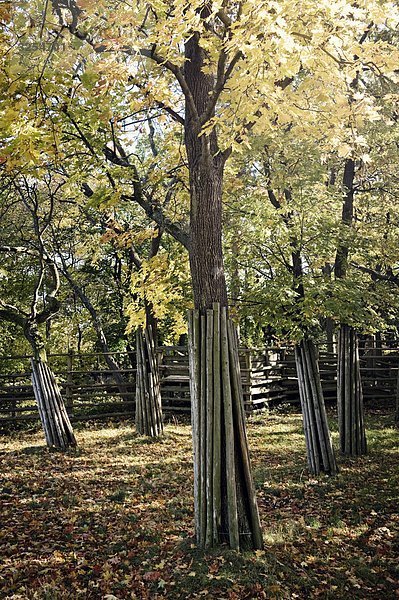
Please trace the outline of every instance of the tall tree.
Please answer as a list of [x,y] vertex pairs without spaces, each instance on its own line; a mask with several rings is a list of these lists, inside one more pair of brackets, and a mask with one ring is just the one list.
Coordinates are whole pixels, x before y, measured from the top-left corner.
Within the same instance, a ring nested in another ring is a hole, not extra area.
[[[396,23],[396,12],[389,3],[372,2],[367,10],[358,11],[348,1],[339,13],[331,3],[309,0],[298,6],[287,1],[275,6],[263,1],[254,6],[252,2],[169,2],[157,1],[110,8],[106,3],[86,2],[84,9],[73,1],[54,0],[52,4],[62,26],[55,28],[52,14],[40,32],[41,44],[45,30],[51,42],[40,79],[38,100],[43,100],[48,114],[53,115],[60,97],[62,107],[75,103],[86,108],[94,95],[102,98],[96,103],[100,114],[107,120],[106,111],[101,109],[105,90],[113,90],[109,97],[118,97],[118,110],[139,113],[151,105],[166,114],[166,124],[184,125],[184,143],[190,182],[190,218],[189,237],[159,206],[146,202],[135,184],[132,199],[141,205],[146,213],[186,246],[189,252],[196,312],[192,317],[192,334],[201,340],[202,356],[195,358],[198,343],[192,343],[193,396],[199,400],[194,411],[197,532],[200,545],[210,546],[228,538],[232,546],[260,546],[261,540],[241,408],[241,395],[237,385],[238,360],[233,333],[218,336],[221,328],[224,332],[224,310],[228,305],[222,250],[222,198],[225,164],[233,150],[241,150],[248,141],[249,131],[254,135],[268,131],[273,123],[300,122],[297,129],[311,134],[321,126],[331,143],[338,135],[341,108],[337,98],[345,89],[347,76],[358,61],[375,66],[375,49],[366,47],[353,62],[346,57],[354,55],[354,32],[363,30],[366,22]],[[49,70],[56,65],[73,70],[72,85],[57,81],[54,87]],[[313,118],[314,98],[321,99],[320,119],[316,124]],[[91,129],[102,131],[95,111],[91,111]],[[79,98],[80,83],[88,86],[83,97]],[[15,149],[22,142],[20,137],[8,146]],[[394,69],[391,61],[383,64],[387,71]],[[232,476],[234,483],[226,493],[226,485]],[[388,49],[382,48],[381,53],[386,61]],[[93,156],[93,151],[87,146],[87,155]],[[229,404],[232,389],[235,402]]]
[[[194,452],[196,480],[196,525],[198,542],[202,546],[212,546],[226,540],[234,547],[262,547],[262,539],[249,460],[241,393],[238,376],[239,368],[238,353],[232,331],[224,339],[226,369],[222,370],[220,320],[227,305],[227,291],[223,265],[222,240],[222,194],[224,165],[232,149],[221,150],[215,130],[203,133],[202,129],[215,115],[216,104],[236,64],[242,56],[240,51],[227,52],[225,46],[231,36],[231,19],[222,11],[216,16],[210,3],[200,3],[192,9],[184,10],[184,30],[182,38],[184,49],[183,69],[148,44],[147,36],[152,37],[157,29],[156,10],[147,9],[143,16],[144,41],[148,47],[139,50],[139,54],[146,57],[163,71],[174,76],[182,91],[185,105],[184,136],[190,183],[190,229],[187,244],[189,254],[195,307],[202,318],[196,316],[192,319],[208,329],[197,335],[199,339],[209,338],[207,344],[202,344],[202,370],[209,370],[206,380],[195,366],[191,352],[191,372],[196,381],[192,389],[194,432]],[[73,20],[68,29],[75,35],[92,44],[92,37],[79,29],[80,10],[73,4],[70,11]],[[217,59],[203,45],[208,40],[219,45]],[[54,3],[55,8],[63,20],[61,4]],[[172,10],[172,23],[178,21]],[[190,332],[193,339],[196,335],[193,326]],[[173,118],[182,121],[181,117],[174,113]],[[222,307],[215,309],[215,318],[211,307]],[[182,239],[180,232],[174,234]],[[205,72],[211,66],[210,73]]]
[[0,317],[21,327],[32,349],[32,381],[39,412],[48,446],[63,449],[77,445],[69,418],[59,389],[54,376],[48,364],[45,337],[42,326],[58,312],[60,305],[57,296],[60,285],[58,268],[55,260],[49,252],[46,240],[46,232],[50,224],[55,207],[55,200],[58,184],[53,182],[51,176],[46,179],[43,187],[36,182],[16,176],[12,178],[5,178],[1,196],[1,204],[4,227],[1,236],[0,253],[16,258],[15,265],[21,274],[27,268],[26,284],[30,285],[30,298],[25,298],[26,304],[20,299],[13,304],[0,299]]
[[[321,471],[334,475],[337,471],[337,467],[328,424],[320,375],[317,353],[311,330],[305,326],[302,332],[302,338],[295,346],[295,358],[306,443],[309,471],[316,476]],[[289,266],[292,273],[293,291],[296,295],[297,305],[297,311],[294,310],[293,319],[301,321],[301,316],[295,312],[300,312],[305,300],[303,257],[301,253],[301,244],[292,232],[291,214],[292,194],[290,188],[285,188],[282,194],[288,207],[282,215],[283,222],[288,229],[289,243],[291,250],[291,262]],[[281,214],[282,204],[270,186],[269,181],[268,194],[271,203]]]

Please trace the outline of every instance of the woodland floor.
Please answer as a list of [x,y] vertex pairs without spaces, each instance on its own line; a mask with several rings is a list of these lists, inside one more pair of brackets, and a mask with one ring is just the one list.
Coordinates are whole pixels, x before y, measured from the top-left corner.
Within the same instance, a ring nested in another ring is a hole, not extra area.
[[265,542],[265,551],[240,554],[225,549],[200,555],[193,545],[192,470],[189,424],[169,424],[161,441],[151,441],[137,436],[131,423],[86,426],[77,430],[79,450],[63,454],[45,450],[41,432],[16,434],[0,439],[0,599],[80,600],[152,599],[165,597],[169,599],[205,598],[232,599],[362,598],[384,600],[399,597],[399,432],[392,428],[392,416],[375,412],[367,415],[369,455],[358,460],[340,459],[340,474],[335,478],[308,478],[304,457],[304,445],[300,414],[275,414],[258,416],[249,421],[249,435]]

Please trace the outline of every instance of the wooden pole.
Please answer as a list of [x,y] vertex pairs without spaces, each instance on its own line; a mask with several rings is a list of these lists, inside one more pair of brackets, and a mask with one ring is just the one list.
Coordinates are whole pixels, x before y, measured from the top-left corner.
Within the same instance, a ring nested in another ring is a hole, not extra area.
[[344,365],[342,360],[339,358],[342,356],[343,348],[343,336],[342,327],[340,327],[338,331],[337,364],[337,398],[338,420],[339,429],[340,449],[342,453],[344,450],[344,426],[345,422],[344,411],[343,395],[344,387],[344,376],[343,369]]
[[230,378],[229,350],[228,343],[227,320],[227,310],[223,307],[221,311],[221,359],[222,371],[223,393],[223,400],[225,431],[226,447],[226,477],[227,499],[229,534],[230,547],[237,550],[239,549],[239,535],[237,505],[236,481],[235,464],[235,447],[233,417],[232,396]]
[[206,467],[206,484],[207,506],[207,514],[206,537],[205,544],[207,548],[211,547],[214,541],[213,522],[213,436],[213,417],[214,413],[213,398],[213,311],[210,309],[206,311],[206,405],[207,409],[206,418],[206,434],[207,438]]
[[45,406],[42,392],[35,362],[32,358],[31,360],[32,370],[32,382],[34,393],[38,408],[39,414],[42,424],[44,431],[47,444],[50,447],[54,445],[54,441],[51,429],[48,421],[48,417]]
[[41,378],[46,392],[57,436],[57,446],[63,449],[68,446],[68,441],[62,425],[62,418],[57,400],[58,400],[56,391],[49,378],[47,365],[39,361],[38,367],[41,374]]
[[199,315],[198,311],[189,311],[188,316],[188,346],[189,360],[190,380],[191,414],[193,445],[194,485],[195,530],[198,544],[200,543],[199,535],[200,529],[200,512],[199,508],[202,504],[199,468],[199,460],[201,448],[200,421],[199,387],[200,381],[200,344]]
[[73,396],[72,392],[73,378],[73,350],[69,348],[67,356],[67,373],[65,393],[66,397],[66,406],[67,410],[71,415],[73,412]]
[[76,446],[76,439],[72,427],[61,393],[60,389],[56,381],[53,373],[47,364],[42,364],[46,371],[50,386],[52,389],[54,394],[54,398],[57,403],[60,417],[60,421],[62,424],[62,429],[64,433],[67,440],[67,445]]
[[245,418],[238,355],[238,346],[233,325],[229,319],[227,328],[228,332],[229,347],[231,371],[233,412],[235,421],[235,427],[239,444],[241,462],[245,485],[245,493],[248,504],[251,534],[252,536],[252,547],[260,550],[263,546],[263,541],[254,485],[252,475],[245,425]]
[[315,380],[316,378],[314,369],[316,365],[312,362],[310,345],[311,343],[308,339],[303,339],[304,356],[304,360],[306,367],[310,388],[309,398],[312,404],[315,421],[317,438],[323,464],[324,470],[328,472],[330,468],[327,447],[327,441],[325,437],[320,410],[317,385]]
[[201,329],[200,327],[201,343],[201,364],[200,368],[201,376],[200,399],[200,411],[201,451],[201,471],[200,475],[201,487],[201,494],[202,504],[200,508],[201,516],[201,547],[205,547],[206,539],[206,527],[207,487],[207,448],[208,444],[207,427],[207,411],[206,396],[207,366],[206,361],[207,357],[206,338],[206,319],[205,315],[201,315],[200,319]]
[[302,409],[303,423],[307,454],[308,466],[311,473],[316,473],[317,471],[315,460],[315,450],[313,446],[313,442],[310,424],[309,407],[308,407],[306,387],[305,378],[303,370],[301,346],[298,343],[295,347],[295,357],[298,380],[300,398]]
[[216,545],[219,541],[221,526],[221,446],[222,442],[221,437],[221,360],[220,335],[220,305],[216,303],[213,306],[213,475],[213,480],[212,484],[213,490],[213,538]]
[[262,548],[262,538],[250,466],[245,427],[245,419],[237,347],[232,326],[227,317],[227,310],[214,303],[213,309],[208,309],[201,316],[195,311],[189,315],[189,334],[190,378],[195,380],[190,383],[192,398],[193,445],[194,459],[196,463],[194,471],[194,493],[197,505],[195,511],[196,537],[201,549],[218,545],[227,540],[232,548]]
[[320,435],[322,436],[325,441],[325,445],[327,457],[326,471],[333,475],[337,473],[338,470],[330,433],[326,409],[324,399],[319,370],[318,360],[316,354],[316,349],[313,341],[311,339],[309,343],[311,367],[314,374],[314,377],[316,388],[318,411],[321,423]]

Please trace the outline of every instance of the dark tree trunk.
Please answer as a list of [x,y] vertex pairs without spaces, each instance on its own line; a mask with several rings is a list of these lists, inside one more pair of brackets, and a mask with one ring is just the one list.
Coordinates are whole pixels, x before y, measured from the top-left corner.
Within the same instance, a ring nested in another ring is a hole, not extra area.
[[321,471],[334,475],[337,471],[337,466],[331,440],[320,377],[318,362],[314,343],[310,339],[305,337],[295,348],[295,356],[299,387],[307,452],[309,470],[314,475],[318,475]]
[[213,115],[206,112],[214,86],[214,77],[203,72],[206,61],[205,51],[199,46],[199,35],[194,33],[186,44],[186,59],[184,73],[189,92],[186,96],[185,138],[190,178],[190,232],[189,255],[193,288],[195,311],[190,317],[189,337],[195,482],[196,537],[200,548],[207,548],[227,541],[233,548],[262,548],[262,537],[250,467],[240,378],[238,353],[231,328],[227,339],[227,294],[222,251],[222,189],[225,158],[218,148],[215,132],[200,135],[202,118],[210,119]]
[[360,368],[358,342],[356,333],[353,328],[347,325],[341,325],[338,336],[338,360],[337,383],[338,415],[339,419],[340,449],[343,454],[351,456],[359,456],[367,453],[367,447],[364,423],[363,396]]
[[[204,164],[200,164],[198,171],[192,179],[191,186],[190,246],[189,256],[195,306],[201,309],[211,308],[214,302],[218,302],[223,306],[227,306],[227,294],[222,251],[222,194],[223,166],[219,164],[215,165],[213,160],[204,160]],[[216,163],[221,162],[215,159]]]
[[[337,399],[339,419],[340,444],[341,452],[353,456],[365,454],[367,449],[363,410],[363,397],[359,358],[359,353],[357,335],[353,328],[346,324],[341,324],[338,337],[337,394]],[[342,222],[344,226],[350,227],[353,222],[355,162],[350,159],[346,161],[343,178],[344,196],[342,215]],[[337,250],[335,265],[335,277],[338,279],[346,277],[348,265],[349,249],[346,244],[340,244]]]
[[193,115],[194,107],[186,102],[185,139],[189,167],[190,187],[190,235],[189,254],[195,306],[199,309],[211,308],[214,301],[219,303],[223,306],[227,306],[227,296],[222,247],[222,194],[224,167],[224,157],[218,149],[215,131],[208,135],[200,135],[201,128],[197,118],[206,110],[213,87],[213,77],[202,72],[205,61],[205,54],[198,44],[198,34],[194,34],[186,45],[185,77],[191,92],[197,116]]
[[147,319],[145,329],[139,328],[136,333],[137,370],[136,381],[136,428],[138,433],[152,437],[159,437],[163,432],[162,408],[161,397],[159,367],[157,353],[157,332],[156,321],[149,307],[146,307]]

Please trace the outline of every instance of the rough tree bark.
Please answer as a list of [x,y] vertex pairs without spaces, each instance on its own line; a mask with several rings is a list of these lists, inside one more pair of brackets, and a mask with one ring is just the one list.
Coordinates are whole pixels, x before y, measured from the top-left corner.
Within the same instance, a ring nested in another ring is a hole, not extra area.
[[[339,330],[337,352],[337,399],[339,419],[340,447],[342,452],[347,455],[354,456],[362,455],[367,453],[367,447],[363,411],[363,395],[361,378],[357,335],[354,328],[342,322]],[[342,224],[347,227],[351,227],[353,221],[355,164],[352,159],[348,159],[345,164],[343,179],[344,199],[342,213]],[[349,249],[345,242],[338,246],[335,263],[335,276],[338,280],[347,276]]]

